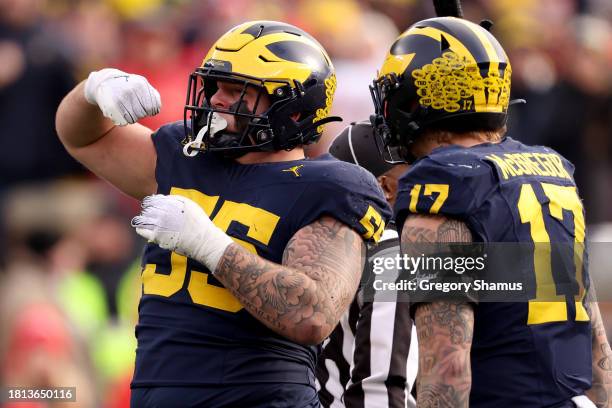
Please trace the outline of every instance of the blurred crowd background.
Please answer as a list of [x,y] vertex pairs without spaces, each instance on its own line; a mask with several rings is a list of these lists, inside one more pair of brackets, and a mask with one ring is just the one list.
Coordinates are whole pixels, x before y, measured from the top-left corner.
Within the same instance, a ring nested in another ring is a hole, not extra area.
[[[333,112],[343,117],[346,123],[368,118],[372,108],[368,87],[394,38],[414,22],[435,15],[430,0],[150,0],[0,0],[0,376],[2,384],[37,387],[77,386],[77,402],[69,407],[127,407],[135,346],[134,330],[140,286],[139,280],[142,245],[129,226],[129,219],[138,212],[139,204],[93,176],[67,155],[54,130],[54,115],[61,98],[90,72],[108,66],[143,75],[161,92],[162,112],[142,122],[154,129],[167,122],[182,119],[188,75],[199,64],[214,41],[228,29],[244,21],[256,19],[279,20],[294,24],[313,34],[329,52],[337,69],[338,85]],[[608,0],[464,0],[464,13],[469,20],[491,19],[494,23],[493,31],[508,52],[513,66],[513,98],[526,98],[529,104],[512,107],[508,134],[524,142],[551,146],[576,164],[576,179],[586,206],[590,240],[612,242],[612,3]],[[599,297],[612,301],[611,255],[597,258]],[[322,141],[311,150],[312,156],[324,152],[332,139],[345,125],[328,125]],[[612,309],[603,304],[608,330],[612,335]],[[18,407],[46,405],[34,403]]]

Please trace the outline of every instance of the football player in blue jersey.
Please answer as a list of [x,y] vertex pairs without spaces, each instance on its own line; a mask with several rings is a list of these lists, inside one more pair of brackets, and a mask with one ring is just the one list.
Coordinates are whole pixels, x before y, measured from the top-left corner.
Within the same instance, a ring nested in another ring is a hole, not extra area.
[[366,241],[378,241],[390,212],[372,174],[326,155],[316,159],[305,159],[303,145],[317,142],[330,111],[336,84],[333,66],[323,47],[306,32],[283,22],[258,21],[245,23],[228,31],[213,45],[200,66],[191,74],[184,120],[160,127],[155,133],[136,122],[144,116],[157,114],[161,105],[158,92],[143,77],[109,68],[94,72],[65,98],[57,113],[57,132],[70,154],[130,196],[143,200],[143,212],[132,221],[138,233],[149,240],[143,256],[142,291],[136,335],[138,344],[132,390],[132,406],[273,407],[318,407],[314,370],[318,346],[334,328],[355,294],[363,267]]
[[[403,253],[411,256],[416,245],[435,242],[438,248],[452,250],[450,243],[495,243],[530,242],[531,254],[524,262],[513,258],[517,275],[531,276],[536,285],[530,301],[485,303],[472,296],[451,301],[432,295],[426,301],[412,303],[419,344],[419,372],[417,382],[417,405],[424,407],[575,407],[610,406],[612,366],[609,359],[611,353],[596,302],[585,300],[585,292],[590,291],[584,260],[585,223],[583,207],[573,180],[573,165],[551,149],[539,146],[527,146],[505,135],[507,111],[510,103],[511,65],[502,47],[489,31],[491,24],[485,21],[479,25],[455,17],[438,17],[417,22],[396,39],[371,87],[376,113],[372,118],[383,155],[390,147],[399,147],[405,160],[414,164],[400,180],[400,189],[394,210]],[[564,244],[574,248],[573,261],[562,264],[551,262],[551,244]],[[570,276],[571,285],[558,283],[559,276]],[[425,278],[436,280],[440,275],[430,275]]]

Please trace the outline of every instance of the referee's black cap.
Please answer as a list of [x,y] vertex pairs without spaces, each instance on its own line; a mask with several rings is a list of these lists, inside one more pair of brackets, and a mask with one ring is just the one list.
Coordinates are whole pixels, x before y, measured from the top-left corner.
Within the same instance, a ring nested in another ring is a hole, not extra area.
[[328,152],[339,160],[356,164],[364,168],[377,177],[390,170],[394,166],[385,161],[379,153],[376,143],[373,128],[369,120],[368,121],[354,122],[345,128],[333,141]]

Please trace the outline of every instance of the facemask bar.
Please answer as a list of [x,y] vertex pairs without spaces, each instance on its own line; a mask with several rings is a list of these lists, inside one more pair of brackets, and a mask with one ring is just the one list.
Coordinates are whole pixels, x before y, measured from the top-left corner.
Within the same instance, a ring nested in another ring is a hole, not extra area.
[[369,87],[374,107],[374,114],[370,116],[370,120],[373,127],[375,136],[374,140],[380,155],[387,163],[395,165],[407,163],[408,162],[400,157],[398,150],[398,141],[395,141],[393,136],[384,116],[384,96],[387,92],[386,87],[390,86],[389,80],[386,76],[373,81]]

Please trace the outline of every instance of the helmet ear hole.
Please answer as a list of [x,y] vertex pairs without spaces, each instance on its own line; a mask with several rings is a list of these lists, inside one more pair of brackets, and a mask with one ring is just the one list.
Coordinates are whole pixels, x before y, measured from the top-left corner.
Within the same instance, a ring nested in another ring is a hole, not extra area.
[[304,82],[303,86],[307,88],[313,86],[317,85],[317,79],[313,77],[311,77]]
[[490,32],[492,27],[494,25],[492,21],[487,19],[484,19],[478,24],[486,30]]

